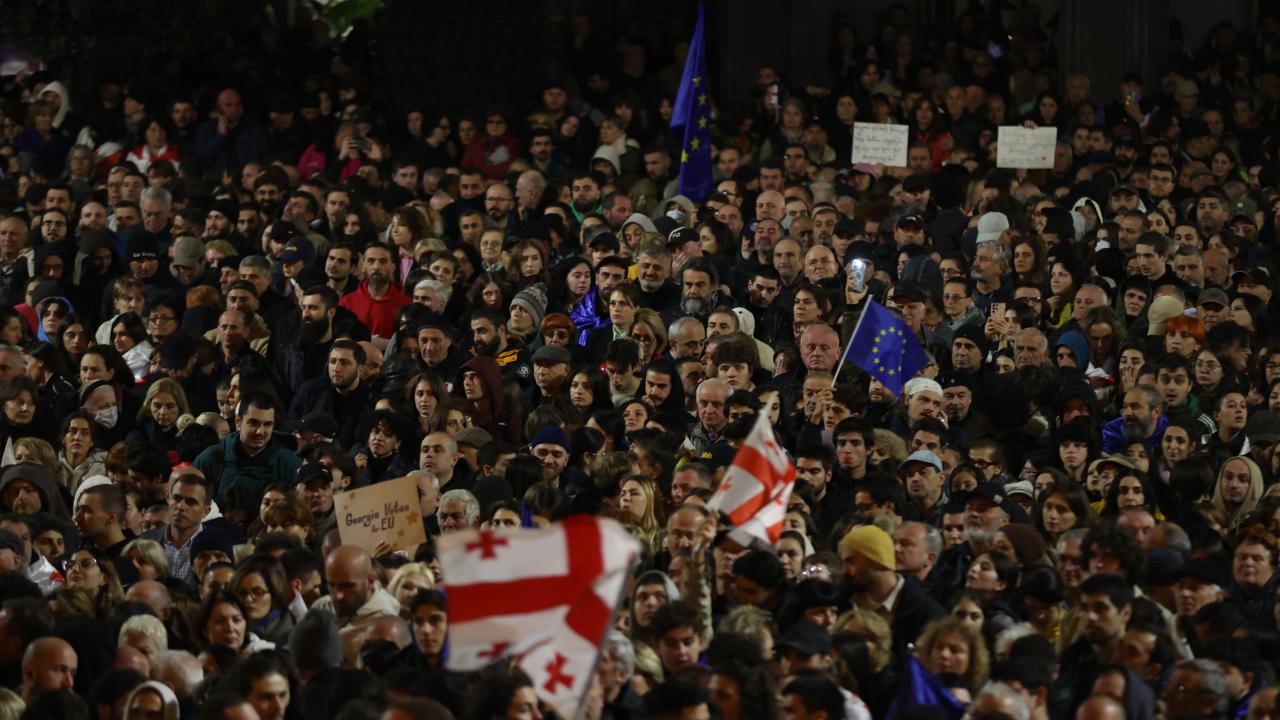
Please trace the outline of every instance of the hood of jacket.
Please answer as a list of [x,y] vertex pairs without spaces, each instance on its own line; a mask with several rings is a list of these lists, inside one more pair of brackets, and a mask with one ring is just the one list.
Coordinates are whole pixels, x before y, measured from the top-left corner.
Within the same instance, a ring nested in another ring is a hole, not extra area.
[[504,388],[501,370],[494,359],[484,356],[477,356],[465,362],[457,372],[454,381],[454,388],[463,388],[462,381],[464,373],[468,370],[478,373],[484,382],[486,390],[486,400],[489,404],[490,410],[490,423],[495,426],[502,414],[504,403]]
[[52,476],[47,469],[42,466],[32,463],[18,463],[5,469],[0,478],[0,495],[1,497],[9,484],[20,479],[31,483],[41,495],[42,506],[41,510],[45,512],[56,512],[53,501],[56,490]]

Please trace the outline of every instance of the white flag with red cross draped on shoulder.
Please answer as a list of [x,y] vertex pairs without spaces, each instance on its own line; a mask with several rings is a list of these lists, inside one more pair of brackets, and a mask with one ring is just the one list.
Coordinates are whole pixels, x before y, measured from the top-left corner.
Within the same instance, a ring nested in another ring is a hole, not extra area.
[[542,529],[513,529],[468,531],[443,535],[436,541],[448,602],[449,626],[447,668],[457,671],[477,670],[505,657],[518,657],[518,665],[532,679],[538,696],[568,720],[577,717],[595,670],[599,649],[621,598],[627,577],[640,553],[639,543],[619,524],[609,519],[580,515]]
[[770,544],[777,541],[782,530],[790,495],[795,485],[796,473],[794,465],[778,443],[766,413],[760,412],[749,435],[738,451],[708,505],[712,509],[725,513],[734,525],[727,537],[746,547],[754,539]]

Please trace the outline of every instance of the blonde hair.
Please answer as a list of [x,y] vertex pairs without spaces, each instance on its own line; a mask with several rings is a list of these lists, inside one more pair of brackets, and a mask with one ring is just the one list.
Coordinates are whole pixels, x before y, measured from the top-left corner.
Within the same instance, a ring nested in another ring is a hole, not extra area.
[[162,393],[168,393],[173,397],[178,407],[178,416],[187,415],[191,412],[185,392],[180,384],[172,378],[163,378],[154,382],[148,389],[138,415],[138,421],[150,418],[154,420],[150,410],[150,404],[156,396]]
[[38,438],[29,436],[14,440],[14,450],[23,449],[30,455],[31,459],[48,470],[61,484],[65,485],[65,470],[58,459],[57,452],[48,441]]
[[19,720],[26,707],[25,703],[19,695],[7,688],[0,687],[0,720]]
[[166,577],[170,575],[170,562],[162,546],[156,541],[138,538],[127,543],[122,550],[122,555],[128,556],[134,550],[138,551],[142,557],[142,561],[156,569],[157,577]]
[[834,626],[837,633],[846,630],[846,624],[855,623],[861,628],[861,634],[871,644],[870,665],[871,673],[878,673],[886,667],[892,659],[892,633],[887,621],[878,614],[855,606],[839,616]]
[[969,625],[957,618],[949,615],[937,618],[926,625],[916,642],[917,656],[925,666],[934,671],[930,664],[930,656],[934,644],[943,634],[955,634],[960,636],[969,648],[969,662],[964,677],[971,687],[980,687],[986,682],[989,664],[989,657],[985,642],[978,632]]
[[894,434],[888,430],[878,428],[874,430],[875,443],[878,447],[883,448],[887,455],[899,464],[907,458],[906,445],[902,437]]
[[136,635],[152,639],[158,651],[164,651],[168,649],[168,637],[166,628],[160,620],[153,616],[144,614],[132,616],[122,624],[119,631],[117,646],[125,646],[129,635]]
[[428,581],[428,587],[435,588],[435,580],[433,572],[426,563],[416,562],[411,562],[403,565],[396,569],[390,580],[387,584],[387,590],[392,596],[396,596],[400,586],[406,578],[412,575],[421,575],[426,577]]

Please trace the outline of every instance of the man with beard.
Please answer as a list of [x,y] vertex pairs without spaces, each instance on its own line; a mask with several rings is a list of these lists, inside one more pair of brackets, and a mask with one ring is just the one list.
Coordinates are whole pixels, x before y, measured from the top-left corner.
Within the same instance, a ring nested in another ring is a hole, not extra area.
[[366,362],[366,353],[359,343],[348,339],[334,341],[328,355],[326,374],[306,381],[297,391],[290,408],[290,417],[300,418],[310,412],[322,412],[334,418],[339,425],[338,440],[345,447],[352,447],[358,439],[358,426],[372,406],[368,387],[361,381],[359,369]]
[[937,580],[935,588],[960,588],[964,586],[965,576],[974,559],[989,550],[997,532],[1006,525],[1014,521],[1015,514],[1020,522],[1027,522],[1026,514],[1006,495],[1002,486],[992,483],[982,482],[970,493],[958,493],[952,498],[953,502],[962,503],[965,509],[964,522],[967,533],[967,541],[946,550],[940,556],[933,572]]
[[358,290],[358,280],[353,273],[360,260],[359,255],[353,246],[346,244],[338,244],[330,247],[324,256],[324,270],[327,280],[327,286],[336,292],[341,298]]
[[659,312],[679,301],[680,291],[670,280],[672,254],[660,241],[641,242],[637,249],[636,256],[637,280],[640,291],[640,306],[649,308]]
[[269,172],[261,175],[254,181],[254,200],[266,221],[271,222],[279,218],[281,209],[281,203],[283,192],[288,186],[287,181],[279,177],[277,173]]
[[396,330],[396,317],[402,307],[412,302],[411,298],[393,282],[395,252],[385,244],[377,242],[369,245],[364,252],[364,265],[365,277],[356,291],[342,298],[339,304],[354,313],[361,322],[367,326],[372,336],[372,341],[381,348],[386,346],[387,341]]
[[894,654],[906,657],[908,646],[928,622],[945,614],[945,610],[927,595],[917,579],[897,573],[893,537],[876,525],[862,525],[851,530],[840,540],[839,549],[845,586],[853,605],[880,615],[888,620],[894,640]]
[[225,239],[237,246],[243,238],[231,239],[231,235],[236,229],[235,224],[238,219],[239,211],[239,204],[235,199],[224,198],[215,201],[211,204],[205,218],[203,238],[206,242],[218,239]]
[[485,192],[484,202],[485,222],[485,227],[510,231],[518,222],[514,214],[514,197],[510,188],[506,184],[498,183],[488,187]]
[[1082,636],[1062,652],[1061,672],[1050,692],[1048,702],[1052,717],[1068,717],[1079,701],[1086,697],[1097,672],[1110,663],[1119,662],[1121,640],[1133,611],[1134,591],[1131,582],[1117,575],[1102,573],[1092,575],[1081,584],[1079,607],[1084,624]]
[[576,221],[580,223],[587,215],[601,214],[602,210],[601,202],[602,196],[601,188],[605,185],[604,177],[596,171],[586,171],[578,174],[573,178],[571,186],[571,210]]
[[453,377],[457,371],[468,358],[467,354],[461,347],[454,347],[454,327],[439,313],[430,312],[419,324],[416,329],[422,368],[436,373],[441,377]]
[[363,549],[346,544],[333,549],[325,559],[325,578],[331,593],[315,602],[313,608],[329,611],[336,616],[343,651],[344,667],[355,667],[366,632],[373,623],[382,618],[399,618],[399,604],[395,598],[378,584],[370,554]]
[[518,361],[523,347],[523,343],[513,343],[506,325],[506,318],[498,311],[489,307],[480,307],[471,314],[470,325],[473,335],[473,350],[476,355],[494,359],[506,375],[512,374],[519,365]]
[[1164,404],[1159,390],[1149,385],[1141,385],[1131,389],[1124,395],[1121,416],[1105,423],[1102,428],[1103,451],[1107,454],[1121,453],[1130,442],[1143,441],[1151,451],[1159,447],[1159,439],[1167,422],[1164,412]]
[[715,268],[708,259],[699,257],[688,260],[681,271],[681,281],[682,292],[679,304],[666,307],[662,314],[663,321],[669,325],[682,317],[688,316],[704,323],[713,308],[717,306],[719,277]]
[[270,350],[270,363],[275,377],[282,388],[299,388],[310,379],[319,377],[325,368],[330,348],[334,340],[333,323],[338,310],[339,297],[337,293],[327,286],[317,285],[306,289],[300,303],[300,314],[292,318],[271,337],[273,341]]

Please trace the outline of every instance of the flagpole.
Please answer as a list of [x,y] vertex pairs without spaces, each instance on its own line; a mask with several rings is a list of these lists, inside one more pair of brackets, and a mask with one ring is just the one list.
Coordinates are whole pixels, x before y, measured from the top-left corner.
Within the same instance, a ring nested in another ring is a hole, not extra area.
[[[606,630],[600,641],[590,672],[591,680],[586,684],[581,695],[578,700],[578,705],[572,720],[583,720],[587,707],[586,699],[591,690],[591,685],[597,673],[602,654],[606,652],[604,641],[617,622],[618,615],[629,588],[629,583],[624,581],[619,591],[618,596],[613,605],[613,610]],[[625,576],[630,577],[639,562],[639,556],[633,553],[632,558],[625,571]]]
[[[864,306],[863,312],[860,314],[848,344],[844,349],[837,366],[834,372],[831,387],[834,388],[838,380],[839,373],[845,363],[849,350],[857,336],[862,323],[866,316],[866,307]],[[875,303],[874,299],[868,297],[867,304]]]

